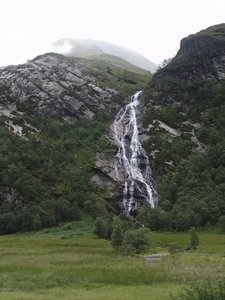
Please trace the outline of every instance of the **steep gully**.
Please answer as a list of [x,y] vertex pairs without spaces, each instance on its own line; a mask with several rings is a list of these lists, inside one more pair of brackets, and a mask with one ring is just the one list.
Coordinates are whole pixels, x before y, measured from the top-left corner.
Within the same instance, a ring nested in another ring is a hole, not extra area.
[[140,142],[139,138],[138,121],[137,116],[138,112],[138,108],[141,102],[143,92],[139,91],[132,96],[129,103],[119,111],[113,123],[114,139],[117,145],[118,149],[115,159],[115,177],[119,179],[120,175],[119,173],[122,167],[125,171],[124,179],[123,198],[121,208],[122,212],[130,216],[135,216],[136,209],[147,202],[153,207],[157,206],[158,202],[158,195],[154,187],[155,183],[152,174],[148,157]]

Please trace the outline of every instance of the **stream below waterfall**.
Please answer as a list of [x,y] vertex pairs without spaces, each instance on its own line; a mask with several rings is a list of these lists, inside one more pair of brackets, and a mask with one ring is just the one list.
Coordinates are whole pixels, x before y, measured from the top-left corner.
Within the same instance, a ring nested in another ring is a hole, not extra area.
[[136,209],[147,202],[153,207],[157,206],[158,202],[158,195],[154,187],[155,183],[152,176],[152,172],[147,154],[142,145],[139,139],[138,120],[138,112],[141,113],[139,108],[142,98],[142,91],[138,91],[130,98],[130,102],[118,112],[113,124],[114,138],[117,145],[118,149],[115,159],[115,177],[119,179],[119,172],[123,167],[125,171],[124,180],[123,199],[121,208],[122,212],[129,216],[135,216]]

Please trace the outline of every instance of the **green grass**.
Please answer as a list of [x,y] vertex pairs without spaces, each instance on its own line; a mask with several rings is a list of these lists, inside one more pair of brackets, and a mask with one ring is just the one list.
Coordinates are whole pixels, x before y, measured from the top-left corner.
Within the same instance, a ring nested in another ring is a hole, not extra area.
[[[175,293],[178,289],[192,280],[196,280],[207,277],[220,278],[225,275],[225,236],[215,232],[198,232],[200,244],[197,250],[185,251],[175,255],[168,256],[159,261],[148,261],[143,257],[128,257],[118,256],[113,250],[109,241],[96,238],[90,231],[91,227],[91,219],[90,223],[74,222],[56,229],[43,230],[37,233],[23,233],[4,236],[0,236],[0,299],[14,300],[31,299],[115,299],[142,299],[165,300],[170,299],[170,293]],[[150,239],[155,246],[150,252],[166,252],[168,244],[175,242],[185,248],[189,242],[189,234],[163,233],[150,233]]]
[[149,81],[151,80],[152,76],[149,72],[133,65],[117,57],[110,55],[105,54],[87,58],[70,58],[72,62],[86,64],[84,65],[88,66],[87,75],[95,76],[97,81],[98,85],[103,88],[112,88],[120,91],[124,98],[125,97],[132,95],[135,91],[144,89]]
[[128,71],[133,72],[137,74],[148,74],[150,73],[146,70],[131,64],[123,59],[113,55],[107,54],[103,53],[105,54],[94,55],[83,57],[72,57],[72,61],[84,63],[89,66],[96,67],[101,69],[105,69],[107,65],[108,66],[109,66],[113,72],[126,69]]
[[[53,288],[46,290],[41,290],[27,293],[22,291],[16,292],[2,292],[0,295],[2,300],[10,300],[8,299],[17,300],[31,300],[35,299],[40,300],[51,300],[64,299],[68,300],[72,299],[97,300],[102,300],[113,299],[117,300],[122,299],[126,300],[147,299],[161,300],[162,299],[170,299],[169,294],[172,288],[168,285],[165,285],[162,287],[158,285],[150,286],[130,286],[128,287],[107,285],[101,286],[96,285],[91,287],[87,286],[68,289],[57,288]],[[168,296],[162,298],[162,294],[166,295],[167,293]]]

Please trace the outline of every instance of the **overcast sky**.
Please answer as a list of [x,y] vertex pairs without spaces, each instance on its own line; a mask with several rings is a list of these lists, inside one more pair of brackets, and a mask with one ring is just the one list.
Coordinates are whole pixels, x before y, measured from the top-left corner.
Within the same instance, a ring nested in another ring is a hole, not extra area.
[[185,37],[213,25],[225,23],[225,0],[0,0],[0,39],[1,43],[0,52],[0,66],[23,63],[36,56],[53,50],[51,44],[61,38],[75,38],[100,40],[127,47],[140,53],[157,64],[174,55],[179,48],[180,40]]

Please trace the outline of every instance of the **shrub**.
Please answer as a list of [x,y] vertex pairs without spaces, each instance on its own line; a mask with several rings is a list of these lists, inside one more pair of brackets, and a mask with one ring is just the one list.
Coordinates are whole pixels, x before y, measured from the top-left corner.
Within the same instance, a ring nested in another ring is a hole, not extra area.
[[118,251],[119,249],[122,245],[124,240],[124,236],[122,226],[119,224],[117,224],[113,226],[113,231],[111,237],[111,241],[112,247]]
[[136,254],[138,254],[146,252],[149,248],[149,242],[147,234],[150,232],[149,229],[145,228],[139,228],[136,230],[129,230],[125,232],[124,237],[124,246],[132,248]]
[[171,295],[172,300],[224,300],[225,298],[225,278],[214,281],[209,280],[211,279],[206,279],[202,281],[190,283],[192,284],[188,288],[184,288],[179,291],[177,296]]
[[219,225],[221,229],[221,230],[225,232],[225,215],[222,215],[219,219]]
[[39,215],[37,214],[34,219],[33,221],[33,225],[34,231],[39,231],[40,230],[42,225],[41,224],[41,219]]
[[94,226],[93,233],[99,237],[99,238],[103,238],[105,239],[110,238],[111,232],[111,221],[108,219],[104,219],[103,217],[100,217],[96,218]]
[[190,247],[194,249],[196,249],[199,243],[199,239],[195,228],[193,227],[192,226],[189,232],[190,232]]
[[174,254],[182,251],[182,247],[178,244],[176,243],[170,243],[168,249],[168,250],[170,254]]

